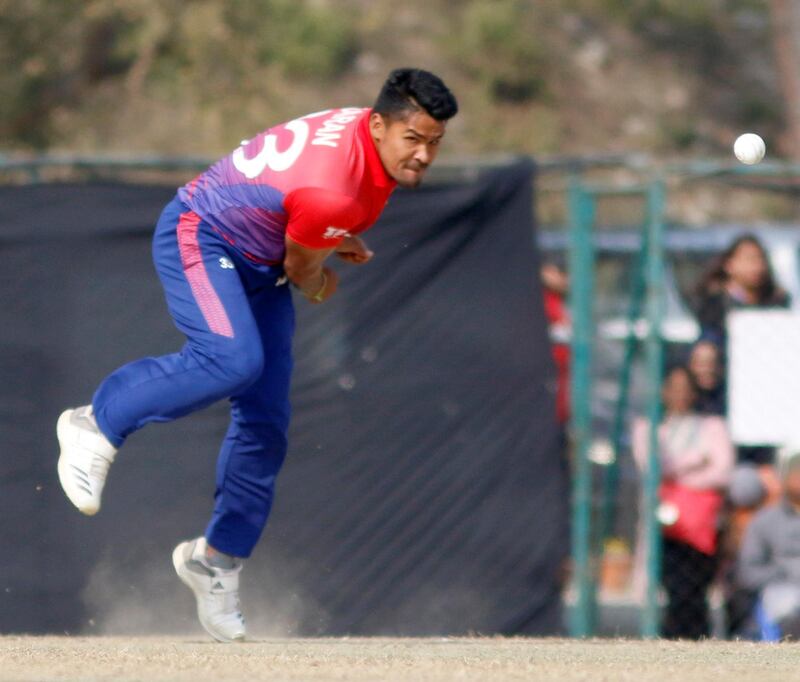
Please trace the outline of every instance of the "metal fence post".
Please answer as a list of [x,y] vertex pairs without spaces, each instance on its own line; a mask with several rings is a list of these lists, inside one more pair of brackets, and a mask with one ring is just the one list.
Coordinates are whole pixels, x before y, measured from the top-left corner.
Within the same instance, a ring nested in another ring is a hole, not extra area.
[[659,600],[661,569],[662,543],[661,527],[657,515],[659,501],[660,467],[658,449],[658,427],[662,417],[661,394],[664,349],[661,329],[663,317],[664,231],[665,187],[663,180],[653,180],[648,192],[647,209],[646,288],[647,337],[645,347],[648,383],[649,452],[648,465],[644,475],[643,516],[646,549],[647,589],[641,624],[642,635],[649,638],[658,637],[660,629],[660,617]]
[[594,579],[591,552],[592,471],[589,456],[591,433],[591,365],[593,328],[592,319],[592,304],[594,269],[592,229],[595,217],[595,200],[580,183],[579,178],[571,178],[569,191],[570,243],[569,257],[570,287],[570,309],[572,318],[571,421],[574,462],[572,513],[572,553],[574,565],[574,583],[576,590],[576,602],[571,613],[570,631],[573,636],[584,637],[591,635],[594,629]]
[[645,271],[648,237],[648,230],[644,227],[640,249],[636,255],[631,280],[631,295],[626,318],[628,326],[624,342],[623,360],[619,373],[619,393],[612,423],[611,439],[613,459],[603,470],[603,482],[600,517],[600,529],[597,535],[597,549],[601,557],[605,547],[605,541],[613,534],[616,518],[615,502],[618,489],[620,470],[619,460],[627,423],[631,379],[633,365],[639,346],[639,341],[636,331],[636,325],[641,316],[645,293]]

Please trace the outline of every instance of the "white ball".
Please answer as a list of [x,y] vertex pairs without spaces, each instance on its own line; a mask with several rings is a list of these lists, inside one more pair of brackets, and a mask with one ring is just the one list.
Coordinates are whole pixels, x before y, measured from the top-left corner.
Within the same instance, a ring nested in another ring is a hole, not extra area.
[[763,158],[766,150],[764,141],[759,135],[752,133],[746,133],[739,136],[736,140],[733,147],[735,156],[740,162],[750,165],[759,163]]

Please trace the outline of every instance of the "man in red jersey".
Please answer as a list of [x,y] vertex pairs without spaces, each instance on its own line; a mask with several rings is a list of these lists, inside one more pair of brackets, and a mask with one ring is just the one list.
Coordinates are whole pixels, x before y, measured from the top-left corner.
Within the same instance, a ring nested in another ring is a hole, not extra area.
[[416,187],[435,158],[448,121],[457,113],[457,100],[437,76],[419,69],[397,69],[389,75],[372,109],[337,109],[314,113],[267,130],[243,144],[179,190],[158,221],[153,244],[154,260],[173,320],[188,340],[179,353],[134,361],[116,370],[99,385],[90,405],[64,411],[56,427],[61,450],[58,465],[59,479],[68,498],[85,515],[98,512],[108,469],[128,435],[148,423],[176,419],[226,397],[231,401],[231,422],[218,459],[214,512],[203,536],[176,546],[172,561],[181,580],[194,591],[201,625],[218,641],[236,641],[246,636],[237,593],[242,559],[249,557],[261,534],[271,508],[275,479],[286,455],[294,312],[287,279],[312,303],[322,303],[337,291],[337,275],[324,262],[333,254],[353,264],[367,263],[373,255],[359,235],[376,221],[395,186]]

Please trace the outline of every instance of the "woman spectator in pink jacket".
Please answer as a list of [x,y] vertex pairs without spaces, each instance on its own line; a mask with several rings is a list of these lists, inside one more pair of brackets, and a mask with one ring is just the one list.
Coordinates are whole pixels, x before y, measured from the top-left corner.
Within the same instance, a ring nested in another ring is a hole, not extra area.
[[[667,373],[663,386],[664,417],[658,429],[659,457],[662,480],[661,494],[663,515],[664,528],[662,582],[669,599],[662,628],[664,637],[696,639],[709,636],[710,624],[706,594],[715,574],[717,563],[717,534],[723,491],[728,485],[734,463],[734,450],[724,419],[720,416],[699,414],[695,409],[696,391],[689,372],[685,367],[675,367]],[[642,472],[646,469],[649,456],[649,421],[638,418],[633,424],[632,445],[634,459]]]

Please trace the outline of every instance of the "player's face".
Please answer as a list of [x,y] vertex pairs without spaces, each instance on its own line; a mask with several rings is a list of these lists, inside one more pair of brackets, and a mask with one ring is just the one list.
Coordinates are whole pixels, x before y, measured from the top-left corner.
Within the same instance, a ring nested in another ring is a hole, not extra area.
[[438,152],[440,143],[445,132],[445,123],[434,119],[424,111],[410,113],[404,120],[384,119],[380,114],[372,114],[370,121],[370,130],[382,163],[388,174],[402,187],[413,188],[419,185],[426,170],[434,160]]

